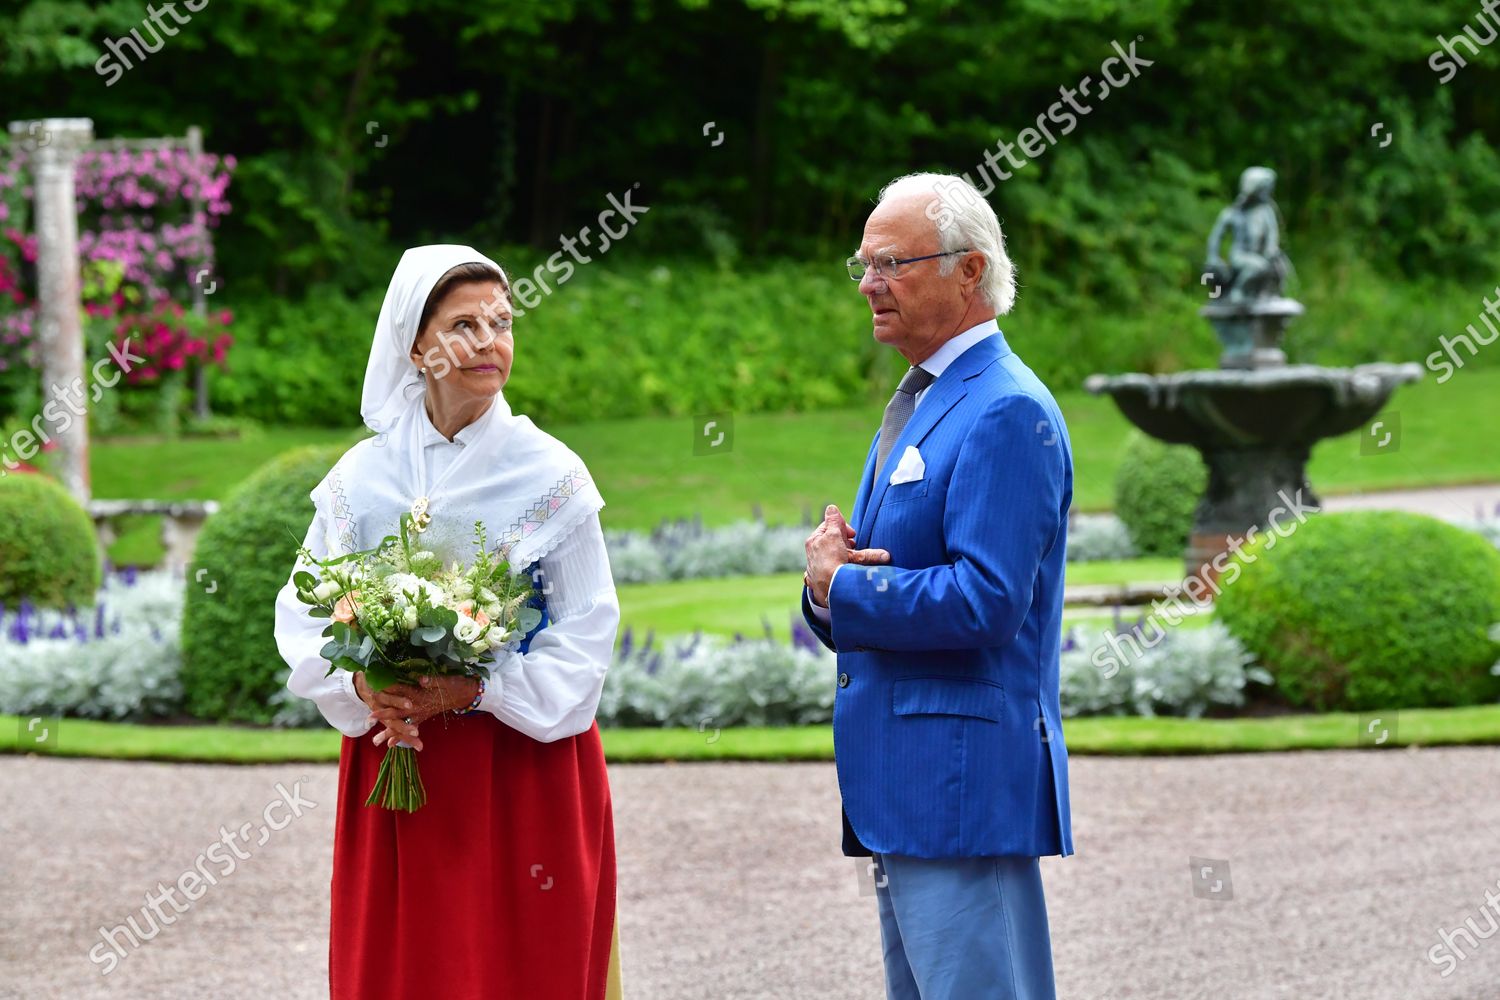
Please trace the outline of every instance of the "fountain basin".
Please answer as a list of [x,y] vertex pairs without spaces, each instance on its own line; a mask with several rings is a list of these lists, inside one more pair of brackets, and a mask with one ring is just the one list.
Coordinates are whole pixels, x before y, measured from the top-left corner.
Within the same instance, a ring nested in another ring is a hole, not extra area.
[[1113,376],[1091,375],[1084,383],[1089,393],[1110,395],[1127,419],[1148,434],[1171,443],[1220,448],[1306,445],[1359,428],[1378,412],[1400,385],[1420,380],[1424,369],[1417,363],[1373,363],[1350,368],[1294,365],[1252,370],[1198,370],[1159,375],[1133,373]]
[[1207,489],[1197,508],[1186,560],[1188,573],[1212,580],[1206,567],[1220,554],[1246,538],[1253,526],[1264,530],[1272,512],[1292,501],[1315,507],[1320,504],[1306,477],[1306,463],[1315,442],[1360,428],[1379,412],[1399,386],[1421,379],[1424,369],[1416,363],[1373,363],[1350,368],[1292,365],[1255,369],[1199,370],[1159,375],[1133,374],[1089,376],[1084,385],[1090,393],[1110,395],[1123,414],[1140,430],[1163,441],[1197,447],[1209,472]]

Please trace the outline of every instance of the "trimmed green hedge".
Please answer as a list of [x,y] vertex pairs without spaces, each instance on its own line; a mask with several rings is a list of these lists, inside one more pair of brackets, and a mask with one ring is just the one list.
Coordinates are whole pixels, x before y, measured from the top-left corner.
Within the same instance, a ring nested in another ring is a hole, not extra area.
[[1140,555],[1172,557],[1183,554],[1190,534],[1195,510],[1207,480],[1207,472],[1196,450],[1184,445],[1168,445],[1138,432],[1132,432],[1115,478],[1114,511],[1124,523]]
[[278,651],[273,634],[275,597],[292,570],[296,545],[301,542],[316,510],[307,495],[346,450],[339,446],[315,446],[294,450],[273,460],[235,489],[225,500],[219,513],[207,522],[199,538],[188,580],[196,580],[199,569],[212,584],[187,586],[182,627],[182,679],[185,708],[199,718],[267,723],[273,719],[270,697],[283,685],[287,668]]
[[102,554],[93,524],[86,510],[58,483],[45,475],[33,473],[12,473],[0,478],[0,603],[12,604],[26,598],[38,605],[63,608],[69,604],[92,605],[102,577]]
[[1481,536],[1435,519],[1400,512],[1354,512],[1314,516],[1289,537],[1262,536],[1226,567],[1216,614],[1272,673],[1281,692],[1292,704],[1322,710],[1351,710],[1480,704],[1500,698],[1500,680],[1490,672],[1500,653],[1490,630],[1500,619],[1500,551]]

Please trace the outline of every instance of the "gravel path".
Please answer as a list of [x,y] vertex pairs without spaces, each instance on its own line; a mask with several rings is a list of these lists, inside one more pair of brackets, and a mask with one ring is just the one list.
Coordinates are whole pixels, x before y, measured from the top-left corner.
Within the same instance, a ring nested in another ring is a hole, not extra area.
[[[1440,932],[1476,918],[1500,878],[1500,749],[1478,748],[1144,759],[1081,758],[1072,762],[1077,856],[1044,861],[1060,994],[1063,1000],[1325,998],[1494,1000],[1500,993],[1500,940],[1479,942],[1446,980],[1426,957]],[[327,890],[335,769],[326,765],[231,767],[0,757],[0,893],[0,995],[21,998],[311,998],[325,995]],[[837,792],[831,764],[614,766],[626,992],[634,1000],[733,998],[880,998],[878,923],[857,862],[839,856]],[[107,976],[87,956],[104,924],[121,924],[160,882],[174,882],[227,827],[260,826],[264,807],[300,780],[302,797],[318,805],[245,850],[246,859]],[[1228,900],[1195,898],[1189,856],[1229,861]]]
[[1324,510],[1335,511],[1375,509],[1380,510],[1402,510],[1423,514],[1445,520],[1472,521],[1481,514],[1486,517],[1495,517],[1500,510],[1500,483],[1481,484],[1323,496]]

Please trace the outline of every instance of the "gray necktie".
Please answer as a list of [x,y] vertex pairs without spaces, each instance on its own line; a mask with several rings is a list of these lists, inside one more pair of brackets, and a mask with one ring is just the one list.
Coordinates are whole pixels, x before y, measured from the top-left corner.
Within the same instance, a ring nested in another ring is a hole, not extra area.
[[935,380],[933,375],[918,367],[912,367],[906,373],[885,410],[878,441],[876,473],[882,468],[889,453],[914,411],[916,393],[930,385]]

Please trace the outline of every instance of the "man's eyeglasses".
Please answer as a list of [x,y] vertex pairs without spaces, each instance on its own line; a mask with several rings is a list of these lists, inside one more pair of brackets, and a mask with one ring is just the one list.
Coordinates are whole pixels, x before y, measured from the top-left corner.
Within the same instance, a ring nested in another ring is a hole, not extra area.
[[906,265],[918,262],[952,255],[972,252],[969,248],[955,250],[909,258],[897,258],[892,255],[878,255],[869,260],[856,256],[849,257],[845,263],[851,280],[860,281],[868,271],[874,271],[876,276],[888,279],[899,278],[907,270]]

